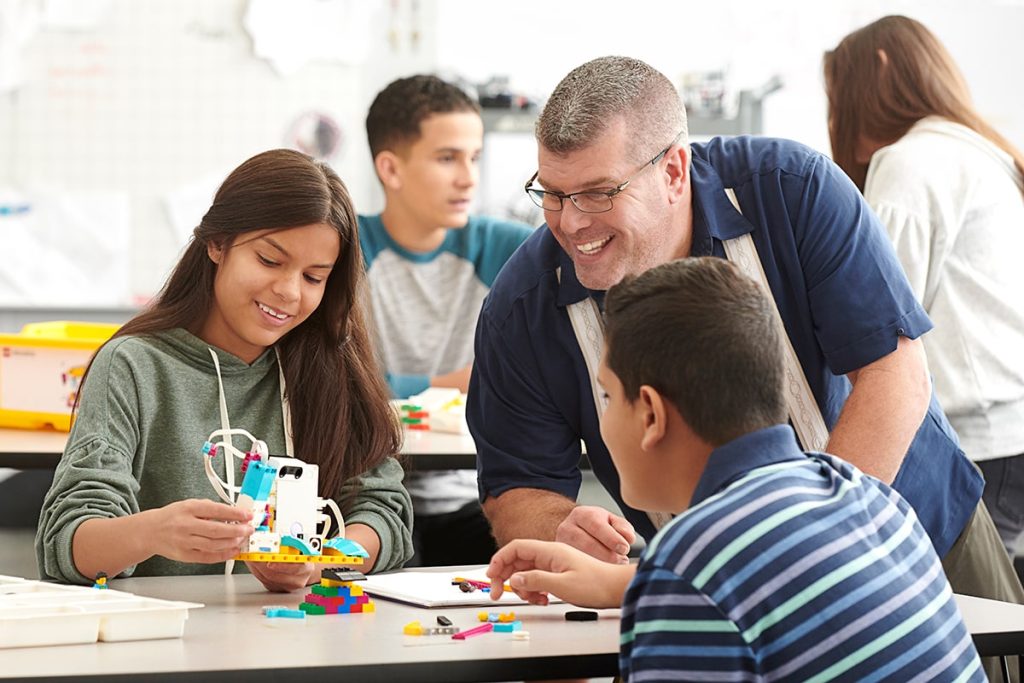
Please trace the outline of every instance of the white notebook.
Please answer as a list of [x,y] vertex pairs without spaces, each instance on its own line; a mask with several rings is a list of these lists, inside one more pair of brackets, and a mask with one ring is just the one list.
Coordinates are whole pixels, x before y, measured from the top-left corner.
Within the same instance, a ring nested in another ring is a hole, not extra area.
[[[398,572],[372,575],[367,577],[366,581],[360,583],[366,592],[376,597],[429,608],[439,607],[478,606],[479,607],[528,604],[512,592],[506,590],[498,601],[491,601],[489,592],[484,592],[479,589],[469,593],[463,592],[458,585],[452,585],[452,579],[459,577],[482,581],[489,581],[482,570],[463,571],[453,570],[448,572],[407,570]],[[552,596],[551,603],[562,601]]]

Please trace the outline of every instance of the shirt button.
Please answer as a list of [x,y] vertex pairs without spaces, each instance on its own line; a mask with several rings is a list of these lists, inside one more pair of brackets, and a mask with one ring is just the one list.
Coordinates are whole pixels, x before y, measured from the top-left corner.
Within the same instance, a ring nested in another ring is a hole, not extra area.
[[897,331],[898,335],[903,336],[905,336],[905,329],[901,327],[897,329]]

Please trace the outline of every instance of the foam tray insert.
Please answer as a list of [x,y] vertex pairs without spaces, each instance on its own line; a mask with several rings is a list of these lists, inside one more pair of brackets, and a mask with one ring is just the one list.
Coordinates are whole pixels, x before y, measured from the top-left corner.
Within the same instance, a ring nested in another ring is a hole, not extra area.
[[0,649],[5,648],[154,639],[182,637],[189,608],[200,608],[202,604],[149,598],[115,590],[57,584],[0,575]]

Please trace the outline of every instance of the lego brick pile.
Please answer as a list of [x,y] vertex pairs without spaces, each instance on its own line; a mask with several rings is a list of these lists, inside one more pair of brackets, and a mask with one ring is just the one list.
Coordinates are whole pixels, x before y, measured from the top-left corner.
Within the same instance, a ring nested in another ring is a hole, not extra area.
[[354,581],[341,579],[342,574],[328,570],[324,570],[320,583],[311,587],[311,592],[306,595],[304,601],[299,605],[299,609],[309,615],[339,614],[354,613],[367,613],[375,611],[375,604],[359,585],[356,585]]

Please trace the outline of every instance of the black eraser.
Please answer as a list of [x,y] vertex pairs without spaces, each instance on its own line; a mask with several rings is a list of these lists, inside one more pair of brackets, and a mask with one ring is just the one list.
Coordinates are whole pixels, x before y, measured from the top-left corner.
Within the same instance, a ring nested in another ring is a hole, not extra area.
[[448,618],[444,616],[437,616],[437,623],[441,626],[452,626],[452,621]]
[[577,610],[575,611],[569,611],[565,613],[565,619],[569,621],[596,621],[598,618],[598,612],[587,610]]

